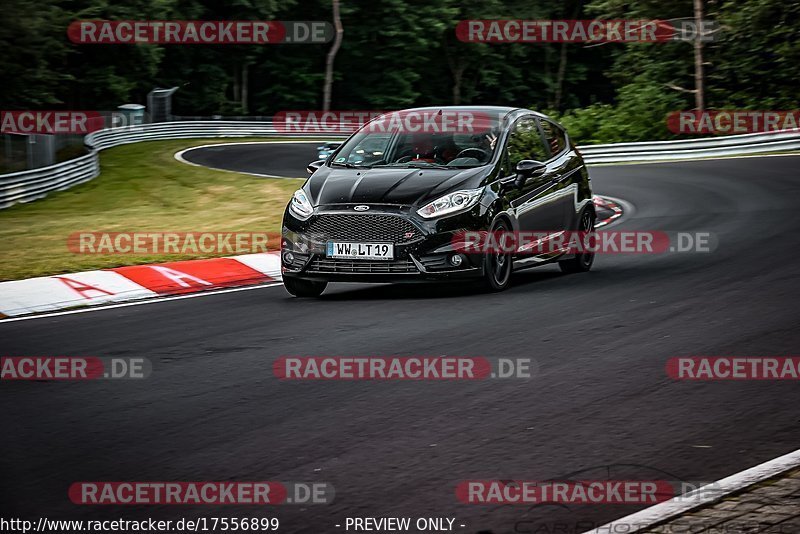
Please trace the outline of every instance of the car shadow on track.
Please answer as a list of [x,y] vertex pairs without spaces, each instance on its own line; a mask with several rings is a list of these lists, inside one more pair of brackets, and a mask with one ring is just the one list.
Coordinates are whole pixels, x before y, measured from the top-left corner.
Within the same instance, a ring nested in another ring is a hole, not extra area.
[[[461,282],[435,283],[411,283],[385,284],[370,286],[353,286],[353,290],[342,284],[335,284],[319,298],[324,301],[380,300],[417,299],[434,299],[484,296],[493,294],[483,290],[477,282]],[[507,291],[512,292],[517,288],[564,277],[568,275],[554,271],[524,271],[513,275],[511,287]]]

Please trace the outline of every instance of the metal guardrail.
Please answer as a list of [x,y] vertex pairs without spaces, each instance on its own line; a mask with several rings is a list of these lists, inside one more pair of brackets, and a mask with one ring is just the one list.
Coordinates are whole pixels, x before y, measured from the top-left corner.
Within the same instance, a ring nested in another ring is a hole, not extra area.
[[96,151],[65,162],[32,170],[0,175],[0,210],[20,202],[28,202],[45,197],[49,192],[65,190],[75,185],[91,180],[99,174],[99,162]]
[[[91,153],[72,160],[47,167],[0,175],[0,210],[19,202],[27,202],[42,198],[52,191],[60,191],[92,179],[99,175],[99,151],[119,145],[144,141],[197,138],[274,137],[298,137],[324,139],[341,139],[343,135],[331,134],[304,134],[280,132],[269,122],[217,121],[188,121],[163,123],[105,129],[86,136],[85,143]],[[677,161],[697,158],[784,152],[800,150],[800,132],[792,131],[672,141],[630,143],[578,146],[588,164],[655,161]]]
[[578,147],[587,163],[613,163],[663,161],[676,161],[700,158],[786,152],[800,150],[800,131],[782,131],[780,132],[760,133],[687,140],[590,145]]
[[297,137],[325,139],[340,137],[342,135],[308,134],[287,133],[276,130],[271,122],[208,121],[189,121],[183,122],[157,123],[145,125],[102,130],[88,135],[86,139],[87,146],[100,150],[123,144],[145,141],[194,138],[257,137]]
[[124,144],[158,140],[201,138],[272,137],[296,137],[326,139],[333,139],[341,136],[283,133],[276,130],[271,122],[209,121],[158,123],[105,129],[86,136],[84,142],[91,152],[81,157],[51,166],[8,174],[0,175],[0,210],[18,203],[30,202],[44,197],[50,192],[64,190],[74,185],[88,181],[99,175],[99,151]]

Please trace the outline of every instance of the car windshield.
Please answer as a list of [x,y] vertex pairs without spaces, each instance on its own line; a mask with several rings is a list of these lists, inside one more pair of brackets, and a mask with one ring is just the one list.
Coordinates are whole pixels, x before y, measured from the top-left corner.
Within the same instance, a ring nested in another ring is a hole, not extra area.
[[331,164],[335,166],[358,167],[374,167],[467,168],[485,165],[492,160],[500,132],[500,117],[492,117],[487,114],[477,115],[473,112],[459,111],[446,113],[432,111],[428,117],[423,113],[407,112],[385,115],[366,125],[347,142],[335,156]]

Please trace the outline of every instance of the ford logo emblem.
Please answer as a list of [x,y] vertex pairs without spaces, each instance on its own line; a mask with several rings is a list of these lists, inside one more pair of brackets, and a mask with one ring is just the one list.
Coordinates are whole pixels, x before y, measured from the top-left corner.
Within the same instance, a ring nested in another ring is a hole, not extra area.
[[358,205],[353,208],[356,211],[366,211],[370,209],[370,207],[366,205]]

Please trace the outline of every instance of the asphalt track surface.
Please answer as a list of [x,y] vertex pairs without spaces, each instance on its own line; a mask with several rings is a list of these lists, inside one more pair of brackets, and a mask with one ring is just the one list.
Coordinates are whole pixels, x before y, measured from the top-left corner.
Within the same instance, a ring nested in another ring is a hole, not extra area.
[[216,145],[201,147],[186,151],[182,154],[182,158],[192,163],[209,167],[255,174],[266,174],[274,176],[299,177],[307,176],[306,165],[318,159],[317,147],[322,145],[325,141],[321,140],[311,143],[255,143]]
[[[512,289],[500,294],[480,294],[463,287],[332,285],[320,300],[295,299],[276,287],[1,324],[2,355],[146,356],[154,362],[153,376],[141,381],[3,383],[0,452],[2,516],[86,519],[277,516],[283,532],[343,532],[345,517],[456,517],[457,532],[574,532],[636,511],[640,506],[484,506],[459,504],[453,491],[464,479],[641,479],[714,481],[800,447],[800,389],[797,382],[676,382],[666,377],[664,366],[669,357],[692,355],[797,355],[799,342],[800,157],[766,157],[678,163],[600,167],[592,169],[594,192],[628,200],[636,207],[615,229],[714,232],[720,244],[712,254],[602,255],[589,274],[563,275],[553,266],[516,273]],[[66,496],[71,482],[94,480],[233,480],[327,481],[337,489],[334,504],[302,507],[74,506]],[[284,355],[446,355],[535,358],[540,371],[534,379],[460,382],[281,382],[272,376],[272,361]]]

